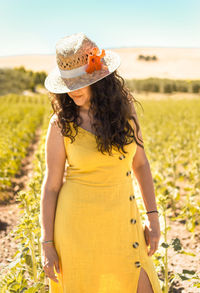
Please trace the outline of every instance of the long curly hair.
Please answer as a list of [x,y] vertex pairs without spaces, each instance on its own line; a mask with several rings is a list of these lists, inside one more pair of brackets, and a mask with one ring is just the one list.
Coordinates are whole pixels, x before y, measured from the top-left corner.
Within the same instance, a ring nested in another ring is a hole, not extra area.
[[[91,125],[95,132],[95,136],[98,150],[104,154],[106,152],[110,155],[112,155],[112,147],[116,146],[119,152],[127,153],[124,149],[124,145],[131,144],[134,140],[139,146],[144,147],[138,141],[144,142],[138,137],[139,126],[132,112],[130,103],[136,102],[140,104],[131,94],[128,88],[126,88],[124,79],[115,71],[113,73],[91,85],[90,85],[92,94],[90,100],[90,106],[88,114],[92,114],[93,122]],[[67,93],[61,94],[55,94],[49,92],[49,96],[53,110],[52,117],[55,113],[58,117],[57,124],[61,130],[62,135],[70,138],[72,144],[78,132],[78,126],[80,126],[83,120],[79,113],[80,106],[77,106]],[[129,119],[133,120],[136,127],[136,133],[128,121]],[[70,123],[75,130],[75,135],[73,135]]]

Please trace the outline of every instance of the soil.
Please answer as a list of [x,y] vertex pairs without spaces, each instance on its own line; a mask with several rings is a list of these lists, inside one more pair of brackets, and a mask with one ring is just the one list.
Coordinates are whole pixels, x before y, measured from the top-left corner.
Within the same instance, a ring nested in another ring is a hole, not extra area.
[[[185,252],[195,254],[195,256],[188,255],[184,254],[180,254],[174,251],[172,248],[168,249],[169,271],[177,273],[182,273],[183,270],[194,270],[200,277],[200,248],[199,244],[200,240],[200,227],[197,225],[196,231],[192,238],[192,232],[187,231],[185,225],[179,221],[172,221],[168,218],[168,226],[172,227],[168,232],[168,243],[170,243],[172,239],[179,238],[180,242],[181,242],[182,248]],[[173,286],[173,290],[169,292],[186,293],[196,293],[200,292],[200,289],[193,287],[190,281],[177,281]]]
[[13,254],[17,251],[17,248],[19,241],[14,239],[14,237],[11,232],[16,226],[19,222],[20,216],[23,211],[19,206],[19,204],[16,199],[17,192],[21,190],[25,191],[28,185],[28,183],[33,174],[33,161],[35,152],[37,149],[40,137],[41,132],[41,128],[37,128],[35,136],[29,147],[27,151],[27,156],[22,160],[21,169],[12,180],[12,187],[7,191],[9,200],[4,203],[1,202],[0,209],[0,248],[1,246],[0,255],[0,271],[5,265],[9,263],[12,258]]
[[[10,232],[15,228],[19,221],[22,210],[20,209],[19,205],[16,201],[16,195],[19,190],[26,190],[27,184],[32,176],[33,170],[33,158],[38,146],[41,130],[42,129],[37,129],[35,139],[30,146],[26,158],[22,162],[21,170],[20,171],[13,180],[13,190],[11,196],[12,200],[8,203],[0,206],[0,248],[1,246],[0,255],[0,270],[8,264],[12,259],[12,257],[17,250],[18,242]],[[168,242],[173,239],[178,237],[180,239],[182,246],[185,251],[194,253],[197,256],[192,256],[184,254],[179,254],[170,249],[168,250],[169,272],[170,276],[172,272],[181,273],[183,269],[190,270],[195,270],[200,276],[200,246],[198,245],[200,240],[200,229],[199,225],[193,238],[192,234],[186,230],[184,223],[180,221],[171,221],[169,216],[168,220],[168,224],[171,228],[168,232]],[[192,287],[191,283],[187,281],[176,281],[168,292],[185,293],[193,293],[200,292],[198,288]]]
[[[195,257],[187,255],[183,255],[177,254],[173,251],[169,249],[168,251],[169,267],[170,274],[172,272],[181,273],[183,269],[194,270],[200,273],[200,257],[199,259],[200,251],[199,243],[200,239],[200,233],[196,234],[195,238],[191,240],[191,233],[186,230],[184,224],[177,221],[172,223],[169,219],[168,221],[171,229],[168,233],[169,241],[174,238],[178,237],[180,240],[184,250],[196,254]],[[17,251],[18,241],[14,239],[14,236],[10,233],[16,226],[20,217],[20,209],[17,203],[13,203],[6,206],[0,207],[2,222],[1,221],[0,240],[0,244],[1,248],[0,253],[0,261],[1,265],[0,268],[6,266],[12,259],[13,254]],[[168,292],[175,293],[195,293],[199,292],[199,288],[193,288],[190,282],[185,281],[185,282],[178,281],[174,283],[173,288]]]

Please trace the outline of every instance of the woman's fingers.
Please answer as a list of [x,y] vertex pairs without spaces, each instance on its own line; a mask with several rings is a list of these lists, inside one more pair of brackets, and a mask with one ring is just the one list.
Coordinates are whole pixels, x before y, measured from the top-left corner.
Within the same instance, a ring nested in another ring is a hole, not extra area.
[[58,283],[58,280],[54,272],[54,265],[49,263],[46,263],[43,267],[45,273],[47,277]]
[[59,261],[57,259],[55,262],[55,268],[58,274],[59,273],[60,273]]
[[149,244],[149,235],[147,226],[145,225],[144,233],[145,239],[145,241],[148,247]]
[[145,239],[148,247],[148,245],[150,245],[149,252],[148,250],[148,255],[151,256],[155,253],[158,248],[160,236],[160,231],[158,231],[153,229],[149,229],[149,227],[145,226]]
[[150,238],[150,248],[148,252],[148,255],[151,256],[154,254],[158,247],[158,244],[157,240],[154,240]]
[[55,247],[51,246],[52,247],[48,246],[49,247],[44,246],[42,250],[42,262],[44,271],[46,276],[54,281],[58,283],[60,281],[57,279],[56,272],[59,273],[60,273],[59,260]]

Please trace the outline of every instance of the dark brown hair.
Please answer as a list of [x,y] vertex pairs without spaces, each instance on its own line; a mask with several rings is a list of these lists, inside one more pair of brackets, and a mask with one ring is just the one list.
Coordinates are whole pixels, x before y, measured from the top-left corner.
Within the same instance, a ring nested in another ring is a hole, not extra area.
[[[92,114],[93,120],[92,128],[95,130],[95,134],[98,150],[103,153],[108,152],[111,156],[112,152],[112,146],[115,146],[121,152],[122,150],[125,154],[124,146],[134,141],[140,146],[143,147],[138,141],[138,140],[143,143],[142,139],[138,137],[139,126],[132,110],[131,103],[136,102],[140,104],[130,93],[127,87],[126,89],[124,80],[115,70],[113,73],[91,85],[90,85],[92,93],[90,100],[90,105],[89,114]],[[49,93],[51,104],[54,112],[52,114],[56,113],[58,118],[57,124],[61,129],[62,135],[70,138],[72,144],[78,132],[78,126],[82,124],[82,119],[79,115],[79,111],[80,107],[76,105],[67,93],[63,94],[57,94]],[[131,119],[135,122],[136,136],[134,129],[127,120]],[[76,133],[73,137],[71,126],[69,122],[71,122]]]

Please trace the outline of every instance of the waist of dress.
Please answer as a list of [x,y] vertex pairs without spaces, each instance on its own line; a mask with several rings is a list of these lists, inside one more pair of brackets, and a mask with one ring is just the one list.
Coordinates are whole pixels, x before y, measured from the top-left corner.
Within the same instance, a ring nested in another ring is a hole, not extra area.
[[107,180],[96,180],[88,178],[87,179],[79,177],[80,178],[70,176],[66,176],[64,180],[64,182],[68,182],[80,185],[82,185],[90,187],[106,188],[110,187],[114,187],[124,185],[132,185],[133,183],[133,179],[131,175],[129,178],[122,178],[113,180],[113,177],[111,181]]

